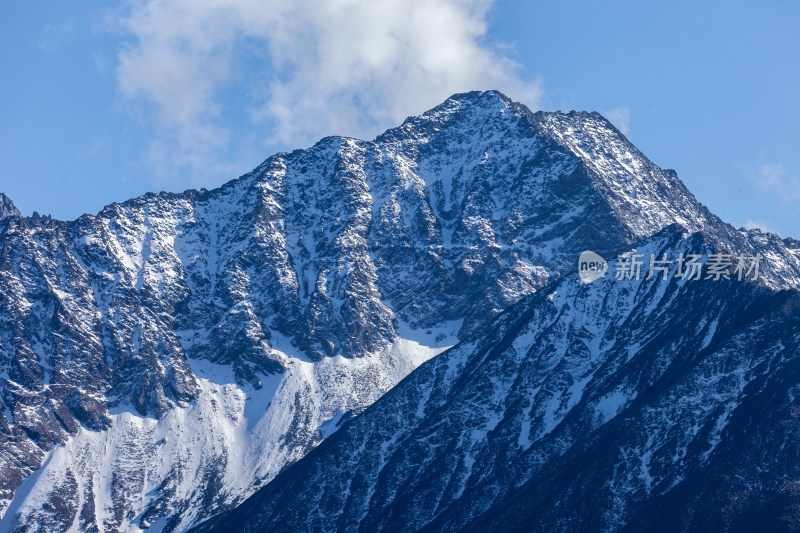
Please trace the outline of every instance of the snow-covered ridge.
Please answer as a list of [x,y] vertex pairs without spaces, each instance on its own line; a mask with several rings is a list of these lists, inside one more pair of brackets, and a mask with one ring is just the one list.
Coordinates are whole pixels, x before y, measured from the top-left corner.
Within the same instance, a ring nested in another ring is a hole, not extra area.
[[[587,114],[533,113],[496,92],[460,94],[370,141],[329,136],[310,148],[272,156],[250,173],[211,191],[145,195],[68,223],[43,217],[0,216],[0,510],[12,505],[2,522],[43,523],[58,527],[102,527],[110,515],[86,492],[111,493],[111,507],[120,510],[107,529],[148,523],[185,528],[200,510],[245,496],[255,487],[234,473],[247,465],[265,480],[332,432],[343,412],[363,409],[438,349],[470,336],[511,306],[571,268],[581,250],[615,251],[678,220],[692,230],[699,225],[723,246],[750,246],[771,254],[765,278],[774,287],[798,285],[797,255],[768,235],[737,232],[711,215],[684,189],[675,175],[652,164],[603,119]],[[202,415],[207,447],[190,460],[168,445],[150,446],[159,426],[177,428]],[[104,446],[125,441],[131,435],[130,465],[156,451],[161,463],[142,484],[124,475],[126,464],[106,466]],[[236,410],[257,410],[277,382],[281,384],[261,428]],[[218,382],[203,375],[201,362],[226,367],[229,376]],[[408,332],[435,332],[428,344],[406,345]],[[229,387],[228,408],[210,409],[222,383]],[[40,480],[52,475],[60,490],[53,492]],[[15,498],[15,491],[27,477],[26,490]],[[216,439],[229,428],[235,437]],[[178,508],[189,520],[175,519]]]
[[[386,531],[537,530],[548,531],[693,530],[753,528],[753,524],[769,524],[768,530],[796,530],[793,498],[799,468],[796,461],[797,363],[793,355],[800,346],[800,292],[775,291],[745,280],[619,279],[607,277],[586,285],[573,272],[508,310],[484,331],[425,364],[323,444],[237,508],[200,526],[197,531]],[[636,251],[646,254],[708,253],[715,249],[714,238],[673,226],[635,245]]]
[[[186,406],[169,410],[162,418],[143,417],[131,406],[118,406],[111,411],[109,427],[101,431],[83,430],[48,453],[43,466],[19,488],[0,526],[0,530],[12,530],[15,524],[47,524],[56,530],[81,532],[95,525],[102,531],[120,531],[182,529],[213,510],[230,506],[271,480],[284,466],[301,458],[308,449],[337,429],[339,423],[361,411],[420,364],[455,342],[440,331],[416,332],[404,328],[405,336],[379,352],[355,359],[332,357],[315,362],[285,355],[287,371],[267,377],[259,388],[238,383],[230,365],[221,365],[202,360],[187,361],[199,387],[196,399]],[[75,492],[77,499],[70,501],[64,521],[57,521],[46,509],[47,502],[61,498],[63,492]],[[78,511],[88,507],[95,511],[90,520]],[[197,493],[213,485],[214,494]]]

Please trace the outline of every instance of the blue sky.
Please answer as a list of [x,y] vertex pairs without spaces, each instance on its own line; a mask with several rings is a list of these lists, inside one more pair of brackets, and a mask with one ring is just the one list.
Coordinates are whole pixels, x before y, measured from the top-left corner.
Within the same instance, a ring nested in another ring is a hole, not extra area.
[[599,110],[616,123],[645,154],[662,167],[674,169],[701,201],[734,226],[763,226],[786,236],[800,237],[800,60],[800,2],[751,0],[694,2],[450,0],[323,1],[177,0],[83,1],[79,3],[10,0],[0,4],[0,186],[26,215],[38,210],[66,220],[145,192],[216,186],[252,168],[275,151],[307,146],[322,135],[339,134],[367,137],[423,111],[459,90],[497,88],[534,108]]

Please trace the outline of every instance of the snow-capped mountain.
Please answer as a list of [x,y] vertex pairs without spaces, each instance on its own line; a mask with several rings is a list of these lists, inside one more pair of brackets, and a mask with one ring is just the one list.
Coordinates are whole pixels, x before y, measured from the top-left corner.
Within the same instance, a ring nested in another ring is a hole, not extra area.
[[[798,530],[800,395],[800,292],[793,290],[778,291],[737,279],[701,280],[678,279],[673,264],[670,278],[620,280],[611,275],[587,285],[572,273],[519,303],[484,330],[422,366],[355,419],[239,507],[198,528],[205,531],[780,531]],[[647,255],[712,254],[715,246],[702,232],[689,233],[676,224],[635,246],[636,251]]]
[[799,246],[769,234],[734,230],[700,205],[673,172],[656,167],[599,114],[533,112],[494,91],[458,95],[370,141],[329,136],[306,150],[275,154],[250,173],[215,190],[143,196],[68,223],[41,216],[22,217],[3,195],[0,205],[0,529],[42,528],[55,531],[181,530],[242,501],[378,399],[422,363],[464,339],[451,353],[466,353],[501,313],[572,271],[579,252],[590,248],[608,257],[677,222],[688,232],[702,231],[708,243],[721,251],[765,254],[761,291],[800,287]]

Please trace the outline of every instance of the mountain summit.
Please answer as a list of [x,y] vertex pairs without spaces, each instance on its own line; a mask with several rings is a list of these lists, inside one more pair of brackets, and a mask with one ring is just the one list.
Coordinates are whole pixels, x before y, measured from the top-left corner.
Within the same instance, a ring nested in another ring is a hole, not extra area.
[[21,214],[11,200],[4,194],[0,192],[0,219],[10,216],[21,216]]
[[671,171],[658,168],[598,113],[536,113],[494,91],[457,94],[437,107],[369,141],[329,136],[308,149],[273,155],[251,172],[211,191],[145,195],[70,222],[15,216],[0,218],[0,509],[3,527],[118,531],[131,529],[182,530],[244,500],[363,411],[425,361],[457,344],[458,353],[468,353],[508,310],[573,272],[579,252],[590,249],[610,258],[667,227],[702,233],[709,246],[720,251],[769,254],[760,283],[764,291],[800,286],[797,253],[774,235],[736,230],[707,211]]

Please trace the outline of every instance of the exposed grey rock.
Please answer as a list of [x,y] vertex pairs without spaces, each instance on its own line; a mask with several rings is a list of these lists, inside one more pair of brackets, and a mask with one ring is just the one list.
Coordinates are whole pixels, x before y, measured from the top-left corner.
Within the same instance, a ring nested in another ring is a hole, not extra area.
[[0,192],[0,219],[10,216],[21,216],[21,214],[11,200],[4,194]]
[[[486,329],[425,364],[351,422],[237,508],[199,527],[203,531],[772,531],[800,529],[798,510],[800,375],[800,293],[796,290],[778,291],[740,280],[616,280],[610,275],[587,286],[572,273],[513,307]],[[687,233],[676,225],[639,244],[636,250],[648,254],[712,253],[713,241],[701,233]]]

